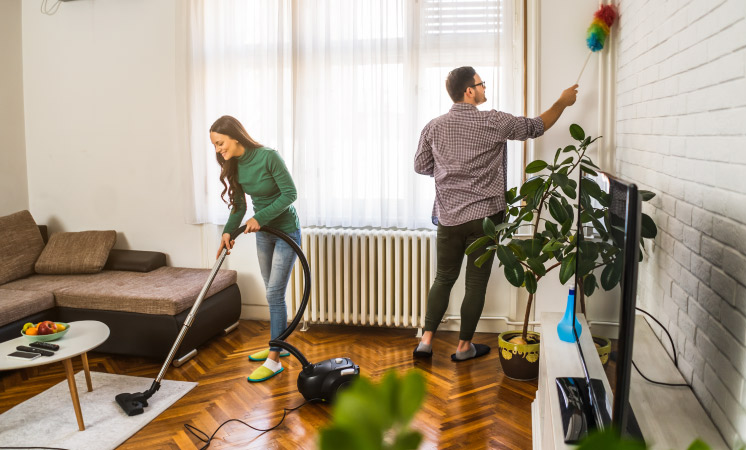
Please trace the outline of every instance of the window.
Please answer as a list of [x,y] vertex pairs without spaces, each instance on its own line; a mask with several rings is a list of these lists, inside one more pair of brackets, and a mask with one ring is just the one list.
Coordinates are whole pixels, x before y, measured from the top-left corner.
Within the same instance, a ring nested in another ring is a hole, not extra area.
[[[190,8],[190,119],[197,221],[224,222],[228,211],[218,197],[222,187],[207,134],[210,123],[225,113],[239,118],[254,139],[281,152],[293,175],[299,195],[296,205],[303,225],[413,228],[432,227],[430,218],[434,191],[433,180],[414,173],[413,159],[421,129],[430,120],[448,111],[452,103],[444,88],[447,73],[456,66],[473,65],[487,85],[488,102],[479,109],[499,109],[519,114],[520,68],[514,63],[513,0],[423,0],[419,2],[408,0],[336,0],[192,1]],[[510,171],[508,185],[516,185],[522,164],[517,144],[509,155]]]

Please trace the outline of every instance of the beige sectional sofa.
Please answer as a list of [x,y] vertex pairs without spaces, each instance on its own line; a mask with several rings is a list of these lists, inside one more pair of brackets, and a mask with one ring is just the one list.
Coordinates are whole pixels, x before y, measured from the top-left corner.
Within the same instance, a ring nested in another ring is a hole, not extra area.
[[[0,341],[18,337],[24,323],[51,320],[70,322],[78,320],[97,320],[107,324],[111,332],[109,339],[95,350],[103,352],[158,358],[166,357],[189,311],[208,277],[210,269],[167,267],[164,253],[112,249],[116,233],[112,231],[91,231],[76,233],[55,233],[47,241],[45,226],[38,227],[28,210],[0,218]],[[235,328],[240,315],[241,300],[234,270],[220,270],[214,280],[174,360],[174,364],[179,365],[196,354],[197,347],[216,335],[226,333]]]

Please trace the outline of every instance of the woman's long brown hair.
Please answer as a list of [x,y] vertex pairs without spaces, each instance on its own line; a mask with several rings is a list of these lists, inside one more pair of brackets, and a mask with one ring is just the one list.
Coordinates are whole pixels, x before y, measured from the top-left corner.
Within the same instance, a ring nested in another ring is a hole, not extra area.
[[[232,158],[226,161],[221,154],[216,152],[216,158],[221,167],[220,180],[224,188],[221,194],[221,198],[232,211],[237,197],[244,194],[237,178],[237,162],[236,158]],[[246,152],[263,146],[251,138],[241,123],[232,116],[224,115],[215,121],[210,128],[209,132],[214,132],[225,135],[237,141],[243,146]],[[226,193],[228,193],[229,201],[224,198]]]

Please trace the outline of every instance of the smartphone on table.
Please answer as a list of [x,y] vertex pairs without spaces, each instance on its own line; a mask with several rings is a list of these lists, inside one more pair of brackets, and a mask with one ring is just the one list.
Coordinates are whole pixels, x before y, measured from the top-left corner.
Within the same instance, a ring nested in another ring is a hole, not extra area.
[[17,359],[28,360],[32,360],[37,358],[41,356],[39,353],[28,352],[22,351],[15,351],[7,355],[8,357]]

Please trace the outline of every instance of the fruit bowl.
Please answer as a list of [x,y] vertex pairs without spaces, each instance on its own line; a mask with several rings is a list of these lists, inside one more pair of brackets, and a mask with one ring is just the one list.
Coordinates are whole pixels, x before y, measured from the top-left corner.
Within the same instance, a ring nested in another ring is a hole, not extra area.
[[50,334],[42,335],[26,335],[25,331],[21,331],[22,336],[23,336],[31,342],[44,342],[53,341],[59,339],[65,335],[70,329],[70,325],[66,323],[62,322],[54,322],[65,326],[65,330],[58,332]]

